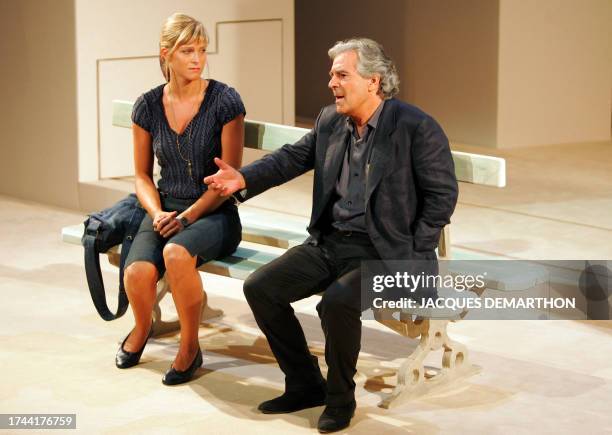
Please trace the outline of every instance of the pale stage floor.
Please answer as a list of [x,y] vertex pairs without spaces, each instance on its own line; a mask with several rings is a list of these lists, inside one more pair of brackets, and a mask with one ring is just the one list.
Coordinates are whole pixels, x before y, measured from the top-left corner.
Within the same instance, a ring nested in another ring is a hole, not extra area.
[[[150,340],[139,366],[128,370],[117,370],[113,362],[119,342],[133,325],[130,313],[115,322],[103,322],[95,313],[87,291],[82,261],[82,248],[60,242],[60,228],[83,220],[81,214],[0,196],[0,247],[0,353],[0,413],[76,413],[79,433],[148,433],[283,434],[314,433],[321,407],[292,414],[271,416],[257,413],[256,404],[281,393],[283,377],[244,300],[240,281],[207,274],[202,275],[212,306],[224,309],[226,315],[200,328],[200,342],[204,352],[204,367],[192,383],[172,388],[161,385],[161,378],[177,351],[178,335]],[[609,322],[541,321],[465,321],[450,325],[450,335],[470,347],[472,361],[482,368],[481,372],[436,392],[389,410],[376,407],[381,396],[395,384],[395,370],[416,343],[386,330],[374,322],[364,322],[362,347],[356,379],[358,408],[349,433],[392,433],[443,434],[612,433],[612,328]],[[572,259],[611,259],[612,251],[612,144],[584,144],[495,152],[508,158],[508,188],[498,189],[462,185],[460,203],[453,218],[453,244],[459,249],[509,258]],[[315,309],[316,297],[294,304],[313,350],[324,366],[322,333]],[[294,193],[289,189],[271,193],[254,206],[284,208],[283,201],[301,203],[297,214],[308,213],[309,192]],[[105,280],[113,289],[117,279],[117,269],[104,265]],[[172,316],[172,301],[164,300],[164,311]]]

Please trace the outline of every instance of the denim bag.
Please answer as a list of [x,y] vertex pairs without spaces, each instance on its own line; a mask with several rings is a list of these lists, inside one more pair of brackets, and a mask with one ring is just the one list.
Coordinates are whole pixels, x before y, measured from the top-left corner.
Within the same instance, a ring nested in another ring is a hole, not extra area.
[[[85,229],[81,241],[84,247],[84,258],[87,280],[92,300],[97,311],[104,320],[109,321],[121,317],[127,309],[129,302],[126,295],[123,280],[124,265],[133,240],[146,213],[139,203],[135,194],[131,194],[114,205],[99,212],[90,214],[84,222]],[[118,305],[116,315],[110,311],[107,304],[103,280],[100,267],[99,254],[107,252],[111,247],[121,244]]]

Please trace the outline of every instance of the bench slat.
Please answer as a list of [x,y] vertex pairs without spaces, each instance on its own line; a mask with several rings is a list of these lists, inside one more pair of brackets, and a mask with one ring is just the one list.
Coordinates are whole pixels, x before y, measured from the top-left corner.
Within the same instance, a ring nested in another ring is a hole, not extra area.
[[[214,273],[239,279],[246,279],[247,276],[259,267],[277,258],[279,254],[262,251],[247,247],[239,246],[233,254],[220,260],[214,260],[200,266],[199,270]],[[79,224],[62,228],[62,241],[67,243],[80,245],[83,232],[83,225]],[[119,245],[110,249],[108,252],[119,255],[121,250]]]
[[506,184],[506,168],[504,159],[497,157],[480,155],[456,151],[452,151],[452,155],[455,166],[455,171],[458,181],[503,188]]
[[247,260],[236,261],[235,263],[231,263],[225,260],[214,260],[206,263],[198,268],[199,270],[205,272],[237,279],[244,280],[254,271],[261,266],[261,264]]
[[297,127],[278,124],[261,122],[250,120],[245,120],[245,146],[249,148],[258,149],[266,151],[273,151],[288,143],[295,143],[305,135],[310,130]]
[[[308,236],[306,229],[307,221],[303,218],[292,218],[288,216],[283,218],[283,221],[279,221],[278,213],[271,213],[263,211],[256,213],[245,208],[240,208],[239,211],[243,229],[242,234],[243,241],[253,242],[285,249],[301,244]],[[82,236],[84,228],[82,224],[62,228],[62,240],[69,243],[80,244],[80,240]]]
[[[458,181],[497,187],[506,187],[506,167],[504,158],[488,156],[456,151],[451,151],[455,165],[455,170]],[[245,144],[246,148],[258,149],[271,152],[288,143],[294,143],[310,130],[297,127],[251,120],[245,120]],[[131,120],[132,102],[121,100],[113,100],[113,110],[112,125],[119,127],[131,128]]]
[[237,262],[243,261],[245,260],[258,265],[259,266],[266,264],[275,259],[278,258],[279,254],[265,252],[251,248],[239,246],[234,253],[224,259],[226,262],[231,264],[234,259]]
[[[472,261],[461,261],[461,263],[449,263],[450,268],[449,272],[456,274],[474,274],[479,273],[483,270],[487,270],[486,287],[490,289],[502,291],[515,291],[526,290],[548,281],[548,274],[545,268],[535,265],[528,267],[516,265],[511,262],[488,262],[484,264]],[[277,258],[279,254],[259,250],[241,245],[233,254],[221,260],[214,260],[200,267],[202,271],[216,270],[214,273],[241,279],[257,268]],[[265,239],[263,245],[285,248],[299,244],[305,239],[299,235],[292,239],[283,239],[281,231],[266,235],[266,228],[260,227],[261,234]],[[62,228],[62,240],[68,243],[80,245],[84,226],[80,224]],[[248,242],[256,238],[257,233],[249,224],[249,214],[243,224],[243,240]],[[120,254],[120,247],[113,247],[110,252]],[[295,237],[296,233],[286,232]],[[459,269],[456,264],[460,264]]]
[[112,121],[112,125],[119,127],[131,128],[132,124],[131,117],[133,102],[120,100],[114,100],[112,103],[113,110]]
[[450,274],[465,275],[470,275],[474,276],[486,270],[486,287],[491,289],[508,292],[515,291],[525,291],[550,281],[550,275],[546,268],[533,262],[523,261],[483,260],[481,261],[475,260],[469,261],[452,261],[448,262],[449,269],[448,270]]

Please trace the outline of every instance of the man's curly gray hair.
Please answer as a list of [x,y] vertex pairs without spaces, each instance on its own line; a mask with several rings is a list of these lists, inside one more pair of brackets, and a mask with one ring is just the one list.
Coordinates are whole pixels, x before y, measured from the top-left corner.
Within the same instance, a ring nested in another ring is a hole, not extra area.
[[357,71],[363,77],[368,78],[378,74],[380,78],[380,84],[379,93],[386,99],[390,98],[397,94],[399,90],[399,78],[394,63],[384,52],[382,45],[373,40],[366,38],[354,38],[337,42],[333,47],[328,50],[328,54],[332,61],[341,53],[349,51],[355,51],[357,55]]

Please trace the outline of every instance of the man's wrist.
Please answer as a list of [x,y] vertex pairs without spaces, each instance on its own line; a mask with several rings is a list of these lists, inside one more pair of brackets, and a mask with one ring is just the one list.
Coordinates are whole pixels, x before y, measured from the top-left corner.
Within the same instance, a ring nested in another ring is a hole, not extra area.
[[242,189],[237,191],[232,194],[232,197],[234,200],[235,205],[238,205],[246,200],[247,191],[246,187]]
[[238,172],[240,175],[241,180],[240,187],[238,190],[238,192],[239,192],[246,189],[247,188],[247,184],[245,176],[241,170],[239,168]]

